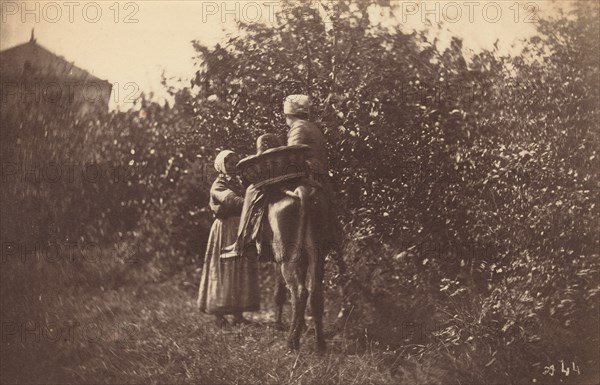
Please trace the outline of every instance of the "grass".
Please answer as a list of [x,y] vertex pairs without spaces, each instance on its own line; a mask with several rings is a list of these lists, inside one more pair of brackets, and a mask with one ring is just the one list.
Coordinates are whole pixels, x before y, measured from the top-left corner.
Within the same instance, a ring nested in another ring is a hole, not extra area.
[[[300,354],[286,354],[285,333],[271,328],[268,322],[274,316],[270,306],[272,276],[265,275],[262,297],[263,311],[245,314],[260,325],[219,328],[214,325],[211,317],[196,311],[195,301],[199,271],[190,271],[164,279],[151,265],[127,266],[114,259],[104,263],[67,260],[52,263],[42,260],[26,262],[10,259],[3,261],[1,272],[2,330],[0,383],[4,384],[33,383],[196,384],[432,384],[527,383],[582,383],[583,377],[553,378],[541,375],[543,367],[534,367],[526,382],[518,382],[508,373],[486,374],[485,370],[493,368],[495,360],[511,361],[472,343],[463,343],[458,349],[438,340],[387,347],[385,330],[379,330],[377,341],[341,330],[337,334],[329,331],[328,352],[323,357],[314,353],[311,329],[303,336]],[[335,299],[330,292],[325,327],[334,324],[336,314]],[[447,331],[459,334],[466,331],[454,328]]]
[[330,345],[330,353],[320,357],[313,353],[310,332],[303,337],[303,346],[300,354],[286,354],[285,334],[270,327],[265,323],[273,314],[268,310],[246,315],[263,324],[255,326],[217,328],[209,315],[200,314],[195,307],[195,286],[188,275],[182,274],[160,282],[147,281],[152,271],[138,272],[136,282],[133,276],[125,277],[118,264],[83,264],[66,261],[55,263],[44,261],[26,263],[7,261],[2,269],[2,363],[1,380],[2,384],[21,383],[143,383],[244,384],[249,383],[272,384],[342,384],[397,383],[384,363],[387,358],[385,353],[350,354],[352,344],[337,337]]

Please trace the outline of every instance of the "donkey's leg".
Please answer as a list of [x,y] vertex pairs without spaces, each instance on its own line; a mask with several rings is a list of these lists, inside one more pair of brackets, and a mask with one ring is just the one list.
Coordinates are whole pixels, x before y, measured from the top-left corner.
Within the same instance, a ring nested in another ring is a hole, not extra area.
[[323,330],[324,298],[324,260],[325,256],[320,248],[314,241],[315,238],[312,235],[312,231],[307,231],[306,244],[311,246],[307,248],[309,263],[310,285],[309,289],[310,293],[310,303],[314,322],[315,332],[315,348],[318,353],[324,353],[326,346]]
[[292,314],[292,321],[289,332],[288,339],[288,345],[291,350],[299,350],[301,333],[305,325],[304,314],[308,297],[308,291],[303,283],[306,276],[306,266],[302,267],[297,261],[282,262],[282,271],[291,294]]
[[311,307],[313,310],[313,316],[315,328],[315,347],[317,352],[321,353],[326,350],[326,344],[323,332],[324,299],[323,296],[323,285],[315,280],[315,283],[312,288],[310,296],[311,296]]
[[275,293],[275,322],[280,325],[283,323],[283,309],[287,295],[286,296],[287,290],[286,285],[284,280],[283,275],[276,271],[277,275],[277,279]]

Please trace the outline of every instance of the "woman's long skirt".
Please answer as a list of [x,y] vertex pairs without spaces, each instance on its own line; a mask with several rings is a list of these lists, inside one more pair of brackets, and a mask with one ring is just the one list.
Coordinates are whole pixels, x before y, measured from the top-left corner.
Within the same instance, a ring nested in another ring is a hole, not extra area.
[[224,259],[220,258],[222,248],[232,244],[236,241],[240,217],[232,217],[224,219],[216,219],[213,224],[210,233],[207,246],[197,302],[198,308],[205,313],[214,314],[229,314],[247,311],[257,311],[260,307],[260,297],[258,277],[258,261],[254,258],[230,258]]

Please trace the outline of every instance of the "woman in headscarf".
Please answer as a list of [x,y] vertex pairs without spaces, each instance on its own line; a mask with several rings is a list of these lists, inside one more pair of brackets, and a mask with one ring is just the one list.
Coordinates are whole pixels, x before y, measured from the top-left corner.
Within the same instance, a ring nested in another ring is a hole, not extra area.
[[236,175],[236,166],[239,160],[238,155],[228,149],[219,153],[215,160],[215,168],[219,174],[212,186],[210,192],[210,207],[216,218],[210,231],[199,290],[199,295],[197,303],[200,310],[206,313],[214,314],[216,323],[220,326],[224,326],[227,322],[223,315],[233,314],[233,324],[250,323],[243,317],[242,312],[259,310],[259,300],[258,264],[255,258],[222,258],[220,249],[236,240],[242,206],[244,201],[243,196],[244,190]]

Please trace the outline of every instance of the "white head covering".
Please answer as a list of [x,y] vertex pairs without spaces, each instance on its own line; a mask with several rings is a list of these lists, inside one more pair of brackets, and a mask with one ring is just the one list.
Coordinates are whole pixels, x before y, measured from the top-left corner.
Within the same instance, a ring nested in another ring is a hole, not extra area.
[[214,164],[216,171],[222,174],[227,175],[226,169],[225,166],[225,162],[227,157],[233,154],[235,154],[236,153],[230,150],[224,150],[219,153],[215,159]]
[[310,100],[309,96],[300,94],[294,94],[286,97],[284,102],[283,111],[285,115],[289,114],[294,115],[302,113],[305,114],[309,114],[310,108]]

